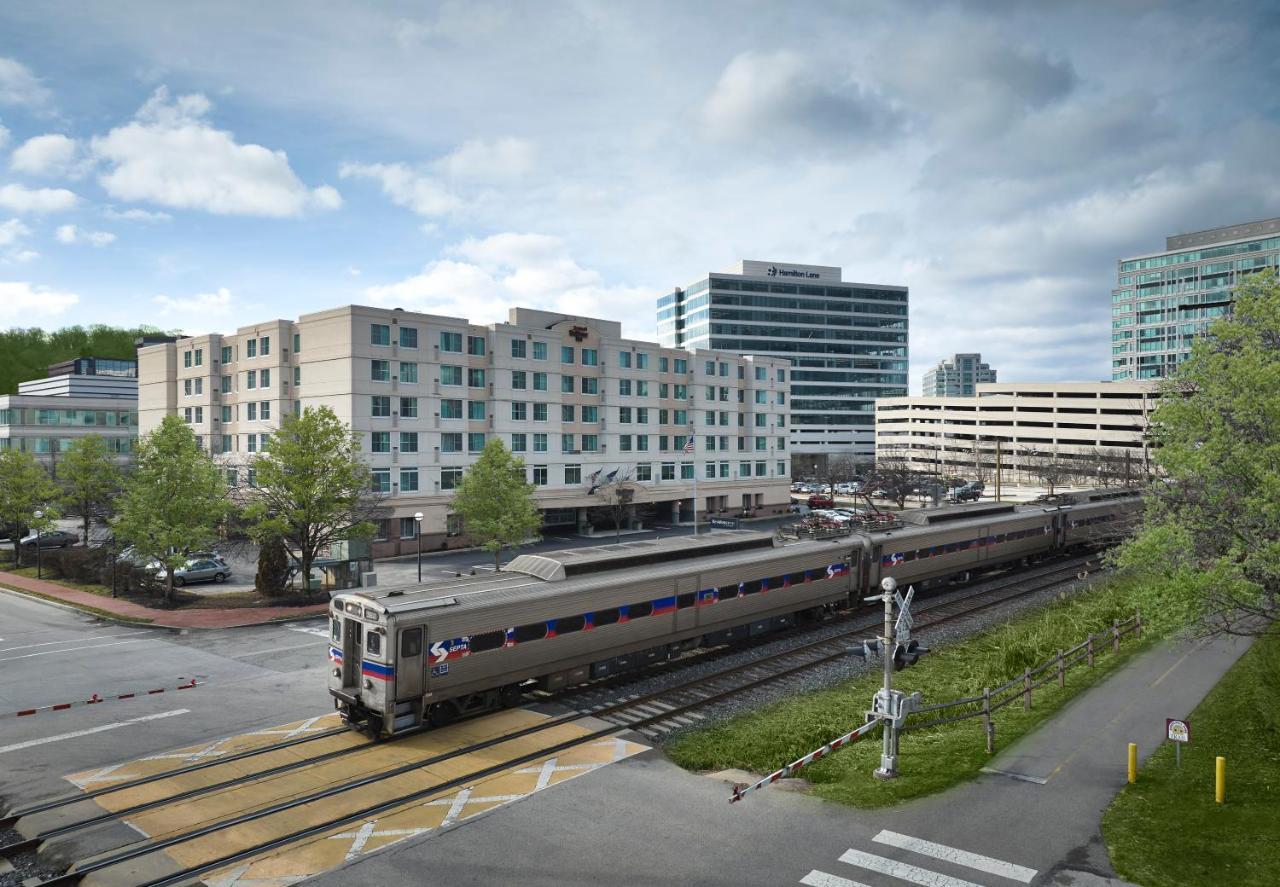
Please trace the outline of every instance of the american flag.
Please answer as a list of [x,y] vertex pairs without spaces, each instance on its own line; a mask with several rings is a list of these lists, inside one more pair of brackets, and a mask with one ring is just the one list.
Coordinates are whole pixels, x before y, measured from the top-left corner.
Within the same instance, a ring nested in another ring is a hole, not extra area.
[[693,453],[695,446],[695,436],[691,432],[683,448],[683,453]]

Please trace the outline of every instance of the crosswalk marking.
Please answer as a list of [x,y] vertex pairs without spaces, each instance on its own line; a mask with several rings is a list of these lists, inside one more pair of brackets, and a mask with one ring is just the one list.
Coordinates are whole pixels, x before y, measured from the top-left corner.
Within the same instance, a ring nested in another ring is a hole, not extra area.
[[850,848],[840,856],[840,861],[856,866],[926,887],[982,887],[973,882],[953,877],[894,860]]
[[868,887],[865,884],[819,871],[814,869],[799,882],[808,887]]
[[873,838],[873,841],[964,866],[980,871],[1029,884],[1037,874],[1036,870],[997,859],[886,830],[883,830]]

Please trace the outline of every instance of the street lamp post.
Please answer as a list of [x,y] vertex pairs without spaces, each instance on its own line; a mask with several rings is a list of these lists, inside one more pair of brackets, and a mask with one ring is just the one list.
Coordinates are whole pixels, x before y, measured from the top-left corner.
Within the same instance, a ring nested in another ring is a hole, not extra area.
[[421,527],[424,516],[422,512],[416,512],[414,515],[416,529],[417,551],[417,574],[418,582],[421,583],[422,579],[421,540]]
[[35,543],[37,566],[37,578],[42,580],[41,561],[40,530],[39,523],[44,517],[43,511],[37,510],[33,515],[36,520],[34,528],[35,536]]

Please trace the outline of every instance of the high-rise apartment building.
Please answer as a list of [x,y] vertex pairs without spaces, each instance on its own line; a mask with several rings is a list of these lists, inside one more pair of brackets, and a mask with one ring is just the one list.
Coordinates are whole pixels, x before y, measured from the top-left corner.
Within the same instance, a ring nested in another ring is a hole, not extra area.
[[875,399],[908,394],[908,288],[901,286],[843,282],[841,268],[743,260],[733,272],[713,272],[697,282],[659,297],[657,304],[658,335],[663,346],[768,355],[787,359],[791,363],[791,453],[810,456],[852,453],[869,459],[874,455]]
[[230,335],[202,335],[140,350],[140,427],[145,434],[168,414],[178,414],[225,467],[230,483],[253,486],[253,462],[284,414],[325,404],[362,436],[375,488],[385,495],[390,517],[380,525],[374,556],[412,552],[416,546],[415,512],[423,512],[423,549],[461,542],[463,528],[449,508],[452,491],[488,441],[497,437],[525,462],[546,526],[586,529],[605,502],[596,489],[608,479],[630,478],[636,491],[628,521],[667,523],[693,518],[695,483],[699,516],[785,513],[789,504],[788,397],[790,365],[782,359],[660,347],[652,342],[623,339],[619,322],[519,308],[511,309],[508,322],[481,327],[464,319],[361,306],[345,307],[245,326]]
[[77,439],[91,435],[102,436],[111,452],[126,460],[132,452],[138,425],[137,363],[131,360],[84,357],[49,366],[46,377],[19,383],[17,395],[0,395],[0,449],[16,449],[33,454],[56,473],[58,457]]
[[975,394],[977,384],[997,382],[997,372],[981,360],[981,355],[977,353],[954,354],[951,359],[941,361],[924,375],[922,392],[923,396],[970,396]]
[[1192,343],[1215,318],[1229,312],[1235,288],[1246,276],[1268,267],[1276,269],[1280,255],[1280,217],[1167,237],[1165,251],[1119,260],[1117,286],[1112,293],[1112,379],[1163,379],[1189,356]]

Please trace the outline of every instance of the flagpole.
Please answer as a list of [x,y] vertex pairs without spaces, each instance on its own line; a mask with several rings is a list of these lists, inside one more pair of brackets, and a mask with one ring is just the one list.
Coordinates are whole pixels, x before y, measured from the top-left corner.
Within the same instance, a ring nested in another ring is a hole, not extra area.
[[693,515],[694,527],[693,534],[695,538],[698,536],[698,517],[697,513],[698,507],[697,478],[696,449],[695,443],[693,485]]

